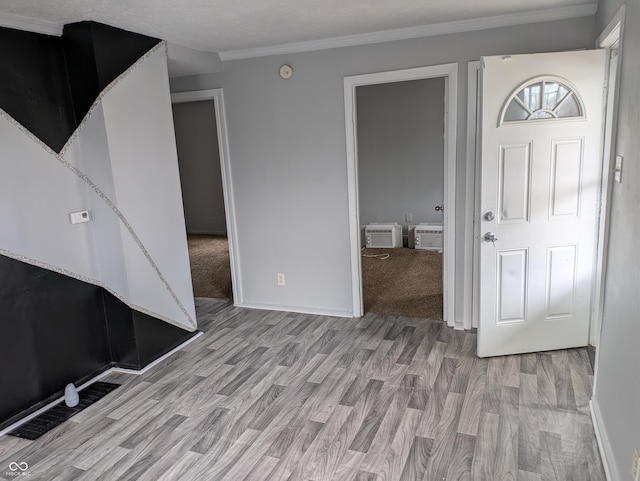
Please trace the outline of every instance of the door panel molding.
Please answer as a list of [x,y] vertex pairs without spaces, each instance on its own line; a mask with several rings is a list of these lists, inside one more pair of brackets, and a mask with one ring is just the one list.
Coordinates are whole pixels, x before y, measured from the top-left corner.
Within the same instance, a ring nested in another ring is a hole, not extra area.
[[[532,142],[525,143],[503,144],[499,145],[498,175],[499,179],[498,208],[498,224],[528,223],[530,219],[531,203],[531,168]],[[518,191],[521,186],[522,190]]]
[[511,324],[517,322],[525,322],[528,297],[527,281],[528,263],[528,249],[512,249],[512,250],[497,251],[497,279],[498,287],[497,291],[498,297],[497,301],[498,311],[496,323],[499,325],[507,323]]
[[[582,193],[581,185],[584,156],[584,138],[580,137],[572,139],[552,140],[551,173],[551,182],[549,196],[549,220],[575,219],[580,217],[580,209]],[[577,192],[575,196],[569,197],[565,194],[572,190]],[[577,147],[577,149],[567,151],[567,147]]]
[[[577,245],[566,245],[564,246],[555,246],[547,248],[546,284],[545,303],[545,320],[553,320],[573,317],[575,298],[574,294],[577,274]],[[568,299],[564,294],[569,290],[572,295]]]

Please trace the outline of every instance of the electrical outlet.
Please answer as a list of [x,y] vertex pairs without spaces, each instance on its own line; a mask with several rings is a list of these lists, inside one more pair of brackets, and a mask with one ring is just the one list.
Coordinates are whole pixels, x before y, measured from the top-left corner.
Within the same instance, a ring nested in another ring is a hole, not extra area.
[[277,285],[280,286],[284,286],[285,284],[285,274],[283,273],[278,273],[277,276]]
[[413,221],[413,217],[412,213],[406,213],[405,216],[405,221],[407,222],[411,222]]
[[635,448],[634,451],[632,465],[632,477],[633,481],[640,481],[640,452],[638,448]]

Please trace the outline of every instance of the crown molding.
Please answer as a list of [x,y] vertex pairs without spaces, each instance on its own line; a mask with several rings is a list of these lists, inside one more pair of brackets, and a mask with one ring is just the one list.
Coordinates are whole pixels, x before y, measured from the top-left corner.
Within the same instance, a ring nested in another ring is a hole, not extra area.
[[62,36],[63,25],[59,23],[16,15],[0,13],[0,26],[20,30],[49,35],[58,36]]
[[284,44],[274,46],[225,51],[219,54],[223,62],[233,60],[312,51],[351,46],[371,44],[424,37],[481,30],[557,20],[561,20],[595,15],[597,11],[597,4],[593,3],[523,12],[465,20],[448,22],[360,34]]

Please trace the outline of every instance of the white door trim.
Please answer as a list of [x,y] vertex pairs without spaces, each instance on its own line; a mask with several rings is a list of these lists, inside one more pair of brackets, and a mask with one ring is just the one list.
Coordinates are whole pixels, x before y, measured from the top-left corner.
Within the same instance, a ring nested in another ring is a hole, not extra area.
[[465,306],[464,329],[478,328],[479,318],[479,268],[477,260],[479,259],[479,223],[474,221],[480,217],[479,207],[480,203],[479,175],[480,171],[478,151],[478,124],[478,73],[481,67],[481,61],[468,61],[468,94],[467,117],[467,162],[466,197],[467,201],[465,223],[465,229],[472,229],[470,233],[465,234],[465,259],[470,259],[465,264],[465,283],[464,300]]
[[618,107],[618,96],[622,56],[622,46],[625,12],[625,5],[623,5],[598,38],[596,42],[596,48],[605,48],[609,50],[609,58],[611,59],[612,49],[617,49],[617,63],[613,71],[613,78],[610,78],[612,72],[611,65],[608,65],[607,86],[605,113],[605,123],[603,127],[603,158],[599,221],[598,226],[598,238],[596,258],[596,272],[591,315],[590,338],[590,344],[597,347],[599,343],[604,307],[604,294],[608,243],[610,224],[609,219],[611,195],[613,185],[611,173],[614,164],[616,147],[615,136],[617,129]]
[[217,131],[221,172],[227,229],[227,236],[229,244],[230,266],[232,281],[233,303],[237,306],[243,304],[243,296],[239,255],[237,247],[237,227],[229,151],[226,116],[225,112],[223,88],[202,90],[170,94],[172,103],[181,103],[208,100],[213,100],[215,109]]
[[458,63],[438,65],[344,77],[344,84],[348,196],[352,284],[353,308],[354,317],[363,316],[363,302],[361,272],[359,212],[358,203],[358,185],[356,107],[356,87],[359,86],[440,77],[445,77],[445,142],[444,199],[445,206],[444,217],[443,293],[443,315],[449,326],[455,327],[455,210],[456,152],[457,100],[457,81]]

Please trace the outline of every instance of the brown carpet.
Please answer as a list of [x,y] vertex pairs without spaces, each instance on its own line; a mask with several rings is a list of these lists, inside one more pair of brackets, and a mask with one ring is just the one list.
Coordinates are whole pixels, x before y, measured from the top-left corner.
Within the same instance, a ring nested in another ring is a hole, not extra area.
[[232,292],[230,266],[228,240],[225,236],[202,235],[188,234],[188,246],[192,277],[193,288],[195,297],[201,297],[225,299],[232,299]]
[[[384,260],[362,257],[362,268],[364,303],[365,312],[401,316],[435,319],[442,320],[442,255],[434,252],[403,248],[395,249],[363,249],[362,254],[390,254],[389,258]],[[223,299],[232,299],[231,279],[228,242],[226,237],[221,236],[188,234],[188,243],[194,296]]]
[[389,258],[382,260],[374,258],[362,257],[362,267],[364,311],[373,313],[441,320],[443,316],[442,277],[442,254],[434,252],[404,248],[394,249],[363,249],[361,254],[390,254]]

